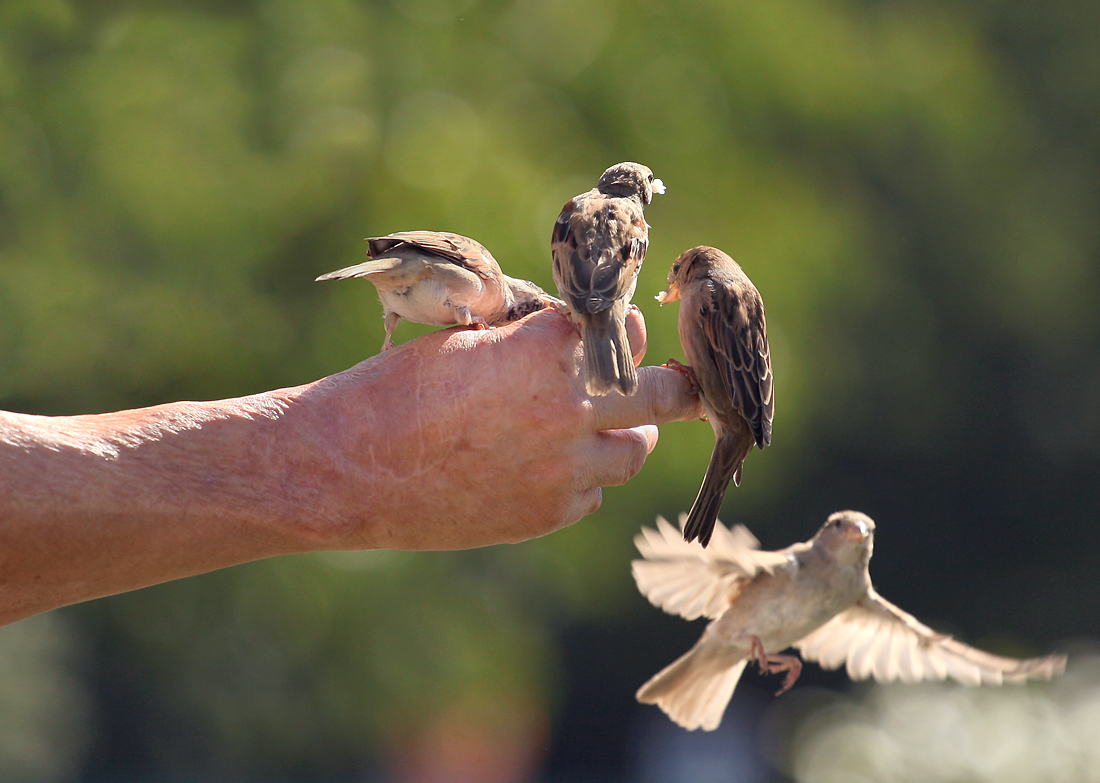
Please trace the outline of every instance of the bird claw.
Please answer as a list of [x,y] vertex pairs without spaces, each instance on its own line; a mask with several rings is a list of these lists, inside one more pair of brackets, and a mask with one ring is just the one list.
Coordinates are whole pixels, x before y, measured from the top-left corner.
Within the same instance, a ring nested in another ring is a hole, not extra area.
[[[662,366],[675,371],[683,375],[688,381],[690,385],[689,394],[696,395],[700,393],[700,387],[694,371],[692,367],[684,364],[673,358],[669,358]],[[701,418],[705,421],[707,420],[705,413]]]
[[774,695],[779,696],[791,689],[799,678],[803,667],[802,661],[796,656],[778,654],[774,655],[767,655],[759,638],[753,635],[750,639],[749,656],[756,662],[760,670],[761,675],[770,674],[787,673],[782,687]]
[[749,657],[753,659],[758,665],[762,673],[767,669],[768,657],[759,638],[755,635],[750,637]]
[[776,663],[772,664],[771,673],[787,672],[787,674],[782,687],[774,695],[779,696],[791,689],[798,679],[802,670],[802,662],[797,656],[776,656],[775,657],[784,659],[784,663]]
[[542,300],[548,310],[549,308],[568,320],[573,326],[579,336],[583,335],[580,324],[575,321],[568,305],[562,300],[547,294],[543,294]]
[[559,314],[571,320],[571,314],[567,304],[562,300],[547,294],[543,294],[541,299],[545,307],[553,310]]

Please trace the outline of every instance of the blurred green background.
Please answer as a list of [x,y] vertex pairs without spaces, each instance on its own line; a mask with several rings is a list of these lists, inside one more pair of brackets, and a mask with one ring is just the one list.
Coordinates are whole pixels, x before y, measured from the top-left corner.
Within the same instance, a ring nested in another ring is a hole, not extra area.
[[[741,263],[766,300],[778,399],[773,447],[749,457],[743,486],[727,494],[723,520],[747,523],[769,548],[808,538],[830,511],[857,507],[879,522],[873,573],[881,593],[935,626],[1007,655],[1083,649],[1100,634],[1100,190],[1100,4],[1078,0],[583,2],[573,0],[0,1],[0,408],[40,414],[90,413],[178,400],[222,398],[304,383],[351,366],[382,344],[382,311],[369,284],[312,284],[314,276],[364,259],[363,237],[414,229],[454,230],[484,242],[507,271],[551,289],[549,233],[560,206],[618,160],[645,162],[669,187],[647,211],[652,241],[636,297],[649,321],[649,363],[679,357],[674,308],[653,303],[673,257],[696,243],[720,246]],[[810,665],[795,693],[773,703],[774,682],[747,675],[717,735],[687,735],[632,699],[638,684],[693,643],[701,627],[663,616],[636,594],[628,569],[637,528],[690,506],[711,450],[711,428],[700,422],[667,426],[639,479],[606,492],[602,510],[568,530],[528,544],[449,554],[337,553],[256,563],[51,613],[0,630],[0,779],[15,781],[494,781],[923,780],[1083,780],[1100,743],[1100,672],[1083,653],[1065,686],[999,692],[855,687]],[[970,761],[939,752],[967,731]],[[1053,735],[1038,742],[1032,712]],[[399,342],[426,330],[402,323]],[[1047,758],[1069,760],[1063,777]]]

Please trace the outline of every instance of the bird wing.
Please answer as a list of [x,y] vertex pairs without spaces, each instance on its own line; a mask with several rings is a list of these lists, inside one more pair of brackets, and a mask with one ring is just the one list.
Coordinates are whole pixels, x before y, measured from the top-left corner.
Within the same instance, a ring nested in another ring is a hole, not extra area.
[[1048,679],[1064,671],[1066,658],[1060,654],[1021,660],[990,654],[954,640],[950,635],[938,633],[869,589],[867,596],[794,644],[805,658],[816,661],[825,669],[835,669],[845,664],[849,675],[854,680],[872,678],[885,682],[896,680],[904,682],[952,679],[968,685],[1017,683],[1032,679]]
[[[657,529],[644,528],[635,538],[635,544],[644,559],[632,561],[632,572],[640,592],[653,604],[672,614],[677,614],[689,620],[704,616],[713,618],[721,614],[744,583],[761,572],[771,573],[788,562],[786,555],[774,552],[760,551],[758,541],[745,527],[738,525],[729,530],[720,523],[716,523],[709,547],[705,549],[697,543],[686,543],[682,533],[661,517],[657,517]],[[686,520],[687,514],[680,514],[681,529]]]
[[597,313],[608,309],[617,301],[632,294],[638,274],[648,248],[648,226],[644,220],[641,206],[635,200],[608,197],[595,191],[573,198],[565,205],[555,224],[551,245],[554,261],[555,280],[562,295],[577,313]]
[[399,245],[410,245],[424,252],[450,262],[469,271],[486,280],[497,278],[502,274],[498,263],[486,247],[477,241],[465,236],[447,232],[421,231],[397,232],[397,233],[368,239],[371,258],[381,257]]
[[730,280],[708,282],[699,306],[702,310],[702,333],[688,336],[697,343],[694,350],[708,352],[729,390],[731,404],[749,423],[758,446],[762,448],[770,443],[774,413],[773,379],[763,303],[754,286],[743,273]]

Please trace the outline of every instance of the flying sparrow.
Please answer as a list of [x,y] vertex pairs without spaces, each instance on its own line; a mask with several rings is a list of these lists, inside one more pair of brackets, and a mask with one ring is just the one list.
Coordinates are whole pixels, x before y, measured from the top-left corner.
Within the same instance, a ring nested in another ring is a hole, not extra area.
[[637,377],[625,331],[624,321],[648,245],[648,227],[642,212],[651,201],[654,193],[665,193],[664,185],[646,166],[627,162],[610,167],[601,176],[597,187],[570,200],[557,218],[552,237],[553,277],[570,316],[580,329],[584,349],[586,390],[592,396],[604,396],[614,389],[629,397],[637,391]]
[[763,302],[755,286],[731,257],[716,248],[699,246],[682,253],[673,264],[668,275],[668,288],[656,296],[660,304],[681,300],[677,331],[690,367],[670,362],[670,366],[685,371],[696,385],[715,436],[715,445],[702,485],[690,511],[684,535],[688,541],[697,539],[706,548],[730,480],[739,487],[744,461],[755,444],[762,449],[771,442],[774,407],[773,381]]
[[777,654],[792,645],[805,657],[830,670],[846,665],[850,678],[911,682],[950,678],[968,685],[1013,683],[1049,678],[1064,671],[1066,656],[1057,655],[1021,660],[989,654],[936,632],[876,594],[868,574],[875,524],[867,515],[850,510],[832,514],[812,539],[775,552],[760,551],[758,541],[741,525],[729,530],[717,523],[711,548],[705,549],[683,540],[679,532],[658,516],[658,530],[644,528],[634,541],[645,560],[634,560],[632,571],[640,592],[658,607],[687,619],[714,618],[693,648],[644,684],[636,694],[639,702],[657,704],[675,722],[688,729],[716,729],[747,662],[755,661],[764,673],[788,672],[780,694],[795,683],[803,666],[796,656]]
[[382,351],[392,348],[392,334],[401,318],[420,323],[443,326],[456,324],[484,328],[510,322],[543,308],[549,300],[543,290],[532,283],[504,275],[495,259],[485,247],[471,238],[447,232],[411,231],[368,239],[368,261],[319,276],[318,281],[359,277],[366,278],[376,286],[385,314],[385,338]]

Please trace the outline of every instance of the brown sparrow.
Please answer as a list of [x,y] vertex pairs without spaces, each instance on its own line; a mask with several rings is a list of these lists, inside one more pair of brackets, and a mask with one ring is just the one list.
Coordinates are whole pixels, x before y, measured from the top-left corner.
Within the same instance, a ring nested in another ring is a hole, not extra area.
[[763,302],[756,288],[733,259],[717,248],[698,246],[683,253],[674,261],[668,276],[668,288],[656,297],[660,304],[681,300],[678,322],[680,340],[690,368],[670,361],[670,366],[685,371],[695,383],[717,440],[701,488],[688,516],[685,536],[688,541],[697,539],[706,548],[730,480],[739,487],[744,461],[754,445],[762,449],[770,444],[774,411],[773,381]]
[[760,551],[758,541],[741,525],[729,530],[717,523],[709,550],[683,540],[679,532],[659,516],[656,530],[644,528],[634,541],[645,559],[633,561],[633,574],[640,591],[656,606],[687,619],[714,618],[692,649],[645,683],[637,693],[639,702],[656,704],[685,729],[716,729],[747,662],[755,661],[764,673],[788,672],[780,694],[792,687],[802,669],[798,657],[777,654],[791,646],[829,670],[846,665],[850,678],[911,682],[950,678],[968,685],[1013,683],[1049,678],[1064,671],[1066,657],[1057,655],[1021,660],[989,654],[936,632],[876,594],[868,573],[875,525],[868,516],[851,510],[834,513],[812,539],[775,552]]
[[367,239],[369,261],[319,276],[317,281],[358,277],[367,278],[376,286],[385,314],[385,339],[381,350],[392,348],[392,334],[401,318],[420,323],[443,326],[456,324],[484,328],[510,322],[546,306],[546,293],[532,283],[504,275],[495,259],[485,247],[471,238],[447,232],[413,231]]
[[664,185],[646,166],[628,162],[609,167],[600,178],[597,187],[570,200],[557,218],[552,237],[553,277],[570,316],[580,329],[584,350],[586,389],[589,395],[602,396],[615,389],[628,397],[637,391],[637,377],[625,331],[624,321],[648,245],[648,227],[642,212],[651,201],[654,193],[664,193]]

